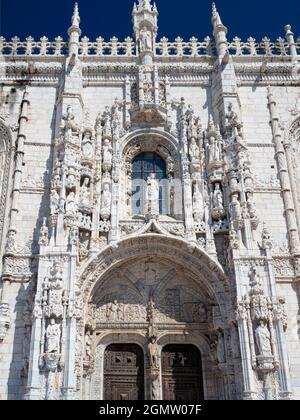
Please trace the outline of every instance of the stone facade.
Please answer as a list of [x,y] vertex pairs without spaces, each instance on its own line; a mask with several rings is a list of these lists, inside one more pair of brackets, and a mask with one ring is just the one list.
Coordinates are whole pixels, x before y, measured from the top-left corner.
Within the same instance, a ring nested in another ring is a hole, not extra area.
[[[10,41],[0,38],[0,151],[0,243],[1,249],[0,350],[0,399],[104,399],[104,359],[107,346],[116,343],[136,343],[143,349],[145,360],[145,399],[164,398],[160,361],[163,348],[170,344],[190,344],[201,352],[204,399],[300,399],[300,287],[300,197],[298,160],[300,151],[300,41],[296,41],[289,25],[285,27],[286,37],[273,42],[266,38],[259,42],[252,38],[227,40],[227,31],[214,4],[212,13],[213,37],[200,42],[195,37],[186,42],[179,38],[173,43],[164,38],[157,40],[157,9],[149,0],[141,1],[133,9],[134,38],[91,41],[81,35],[79,11],[76,3],[67,42],[58,36],[52,43],[45,36],[38,42],[28,37],[24,43],[16,37]],[[135,161],[148,154],[164,163],[161,179],[149,173],[139,198],[140,212],[134,205]]]

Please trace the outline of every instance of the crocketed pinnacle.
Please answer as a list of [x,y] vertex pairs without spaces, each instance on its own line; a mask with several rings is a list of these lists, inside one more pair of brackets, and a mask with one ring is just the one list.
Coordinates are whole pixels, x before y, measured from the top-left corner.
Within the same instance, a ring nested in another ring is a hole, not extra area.
[[75,2],[74,6],[74,10],[72,18],[72,26],[79,27],[80,23],[80,18],[79,11],[78,2]]
[[212,23],[214,27],[219,26],[217,25],[222,25],[222,22],[219,14],[215,3],[212,3]]

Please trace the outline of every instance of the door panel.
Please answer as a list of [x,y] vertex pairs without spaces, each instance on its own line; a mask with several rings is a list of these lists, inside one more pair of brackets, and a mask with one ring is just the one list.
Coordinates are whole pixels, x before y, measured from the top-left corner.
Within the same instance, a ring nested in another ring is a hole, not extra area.
[[202,366],[201,359],[201,355],[198,349],[194,346],[180,345],[167,345],[162,352],[162,369],[163,391],[163,399],[166,400],[188,401],[193,400],[204,400],[203,389]]
[[108,347],[105,352],[104,367],[104,400],[144,400],[144,357],[142,349],[138,345],[132,344],[113,344]]

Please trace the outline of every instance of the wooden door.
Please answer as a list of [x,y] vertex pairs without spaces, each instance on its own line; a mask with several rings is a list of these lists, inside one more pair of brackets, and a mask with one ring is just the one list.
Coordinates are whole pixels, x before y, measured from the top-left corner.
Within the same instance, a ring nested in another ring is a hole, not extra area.
[[195,346],[183,345],[167,345],[162,352],[162,370],[163,392],[163,399],[166,400],[188,401],[195,400],[204,400],[203,387],[203,382],[201,356],[200,352]]
[[132,344],[113,344],[108,347],[105,352],[104,365],[104,400],[144,400],[144,357],[143,350],[138,345]]

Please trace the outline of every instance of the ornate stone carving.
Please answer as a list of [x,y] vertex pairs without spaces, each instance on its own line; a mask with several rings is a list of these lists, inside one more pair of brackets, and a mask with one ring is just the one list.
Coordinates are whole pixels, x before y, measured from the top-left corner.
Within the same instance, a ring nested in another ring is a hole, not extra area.
[[5,303],[1,302],[3,303],[0,303],[0,342],[4,340],[5,338],[10,325],[10,319],[9,308],[9,304]]
[[61,330],[60,326],[56,323],[55,319],[52,318],[46,330],[46,353],[60,354],[60,348]]
[[102,193],[101,204],[101,216],[105,223],[110,218],[111,214],[111,201],[112,197],[109,184],[104,184]]
[[145,204],[146,214],[150,219],[157,218],[159,214],[159,189],[158,182],[156,179],[155,174],[151,174],[147,181],[147,185],[145,197]]
[[39,243],[40,246],[48,246],[49,242],[49,238],[48,237],[49,233],[48,228],[46,224],[47,223],[47,219],[45,217],[43,220],[43,224],[40,230]]

